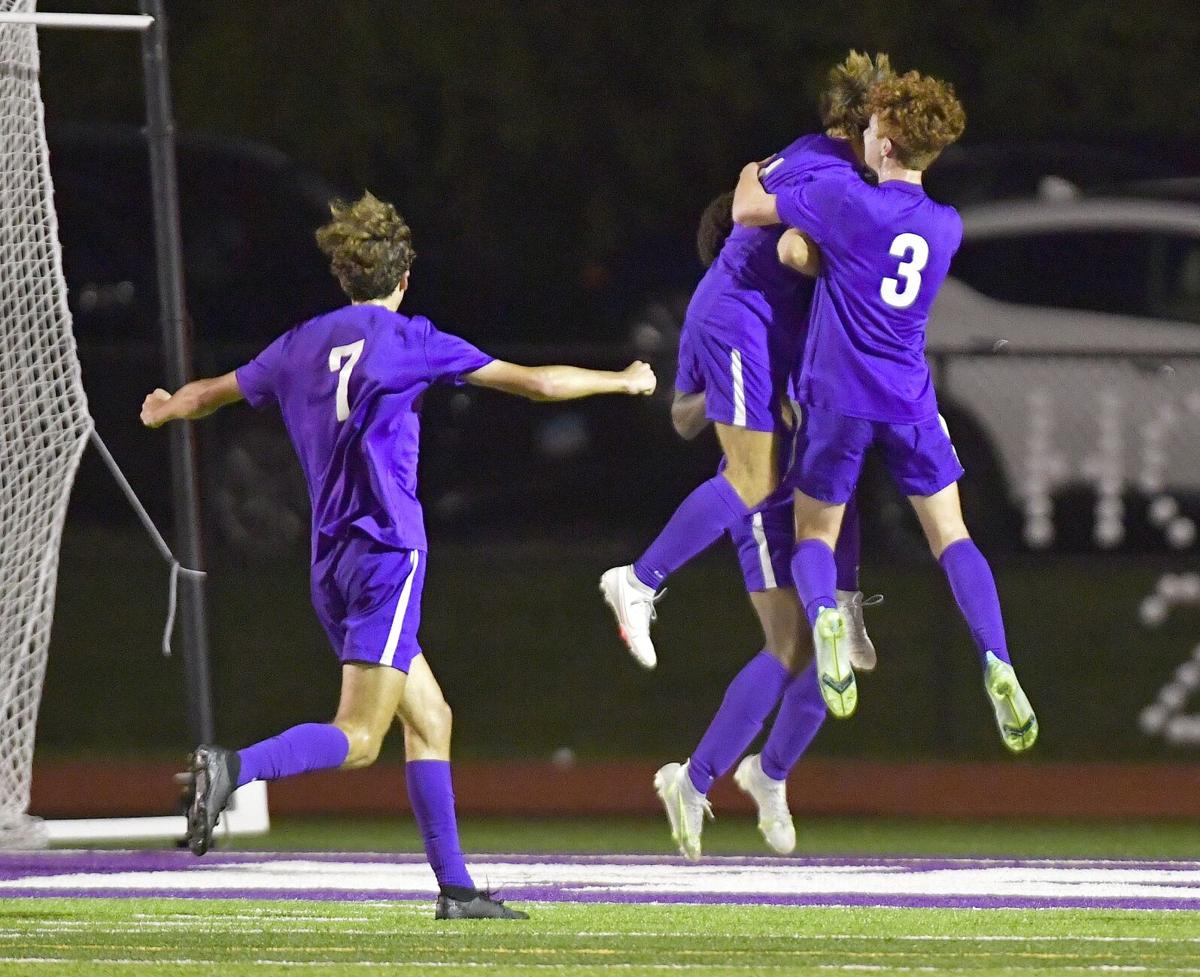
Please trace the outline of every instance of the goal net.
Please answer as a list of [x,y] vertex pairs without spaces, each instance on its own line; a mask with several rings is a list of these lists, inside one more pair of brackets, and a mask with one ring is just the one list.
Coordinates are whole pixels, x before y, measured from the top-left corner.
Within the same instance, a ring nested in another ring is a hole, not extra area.
[[[54,209],[38,77],[39,60],[35,27],[0,23],[0,847],[23,847],[40,843],[45,834],[38,820],[28,817],[35,727],[47,657],[55,596],[60,538],[72,484],[91,426],[68,311]],[[0,0],[0,12],[32,12],[36,0]]]

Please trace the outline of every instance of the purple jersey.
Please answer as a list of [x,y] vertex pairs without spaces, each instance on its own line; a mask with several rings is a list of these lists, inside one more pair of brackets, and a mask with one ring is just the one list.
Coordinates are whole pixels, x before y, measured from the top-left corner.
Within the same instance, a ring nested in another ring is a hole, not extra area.
[[[802,329],[806,320],[806,307],[812,293],[812,280],[780,264],[776,249],[783,227],[749,227],[735,224],[720,253],[697,289],[696,298],[702,300],[717,292],[735,293],[747,290],[762,293],[775,313],[787,316],[797,329]],[[856,161],[848,142],[819,134],[802,136],[764,165],[760,179],[767,192],[778,193],[818,176],[836,173],[855,174]]]
[[433,382],[455,382],[493,360],[464,340],[438,331],[426,317],[401,315],[371,303],[344,307],[301,324],[278,338],[253,360],[236,371],[237,384],[248,402],[257,408],[276,401],[306,477],[312,505],[312,551],[314,561],[353,528],[391,548],[427,549],[422,510],[416,495],[421,395]]
[[938,416],[936,400],[924,351],[928,315],[962,237],[962,220],[953,208],[930,200],[920,185],[891,180],[873,188],[856,177],[831,176],[803,183],[776,196],[780,219],[808,233],[821,248],[822,271],[818,279],[809,317],[809,329],[796,388],[801,402],[852,417],[898,424],[918,424]]

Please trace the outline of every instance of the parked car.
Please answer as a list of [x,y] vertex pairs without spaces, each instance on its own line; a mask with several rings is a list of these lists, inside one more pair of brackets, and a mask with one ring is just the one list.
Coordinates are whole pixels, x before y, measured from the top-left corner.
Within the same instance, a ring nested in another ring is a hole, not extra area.
[[[433,390],[424,402],[426,419],[421,486],[430,526],[442,535],[499,532],[554,534],[650,525],[716,464],[715,450],[697,452],[674,437],[663,398],[602,398],[578,404],[538,405],[466,388]],[[147,155],[143,135],[134,128],[78,127],[50,132],[51,166],[68,293],[85,386],[96,425],[158,522],[170,520],[169,464],[166,438],[142,428],[136,419],[143,395],[162,375]],[[312,230],[327,218],[332,188],[269,147],[245,141],[182,136],[177,145],[186,281],[196,373],[213,374],[238,366],[289,326],[346,301],[312,241]],[[222,541],[254,559],[305,546],[308,536],[308,505],[303,479],[277,414],[243,410],[223,412],[198,428],[206,524]],[[524,362],[565,361],[616,369],[646,351],[629,343],[518,346],[486,344],[489,352]],[[85,454],[73,499],[74,511],[112,520],[129,511],[107,472],[91,453]],[[630,513],[630,484],[636,484],[639,505]],[[612,479],[613,470],[636,472],[630,479]],[[430,267],[424,256],[417,275],[423,280]]]
[[1132,494],[1200,499],[1200,398],[1200,206],[1146,199],[1083,198],[1054,201],[1013,201],[964,209],[964,240],[932,315],[927,348],[938,368],[937,387],[948,414],[970,426],[971,447],[992,485],[975,484],[972,490],[989,495],[976,508],[991,511],[1006,501],[1026,509],[1045,505],[1045,498],[1089,487],[1124,502],[1108,502],[1115,520]]
[[[137,418],[141,397],[163,377],[147,152],[143,134],[132,127],[75,126],[48,133],[55,202],[68,294],[85,388],[97,427],[157,520],[170,517],[169,466],[166,438],[142,428]],[[183,136],[178,141],[178,169],[187,293],[196,369],[200,374],[224,371],[248,358],[290,325],[341,302],[341,295],[311,241],[312,230],[326,217],[330,188],[274,149],[246,141]],[[267,547],[304,538],[308,512],[298,468],[279,454],[279,423],[246,411],[217,419],[201,432],[203,487],[209,521],[228,539]],[[126,511],[98,459],[86,453],[72,502],[77,510],[113,517]]]

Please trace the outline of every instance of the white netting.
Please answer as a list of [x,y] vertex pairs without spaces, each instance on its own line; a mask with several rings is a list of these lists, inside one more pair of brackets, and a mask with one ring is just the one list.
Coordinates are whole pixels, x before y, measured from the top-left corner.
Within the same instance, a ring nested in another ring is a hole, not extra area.
[[[27,816],[36,720],[46,662],[54,602],[60,537],[71,486],[91,426],[74,344],[61,265],[38,78],[37,30],[30,26],[0,25],[0,847],[25,847],[42,841],[38,823]],[[32,12],[36,0],[0,0],[0,11]]]

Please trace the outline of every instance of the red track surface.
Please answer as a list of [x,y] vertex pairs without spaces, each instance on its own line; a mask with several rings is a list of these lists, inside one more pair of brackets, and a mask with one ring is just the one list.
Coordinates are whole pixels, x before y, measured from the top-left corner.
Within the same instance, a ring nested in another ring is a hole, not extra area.
[[[790,803],[795,814],[864,814],[935,817],[1200,817],[1200,766],[1179,764],[923,763],[904,764],[816,759],[802,762],[789,781]],[[650,785],[656,762],[622,761],[561,767],[539,762],[456,762],[455,787],[460,811],[471,815],[526,816],[635,815],[658,814],[658,803]],[[158,815],[172,809],[179,794],[170,777],[181,766],[154,761],[42,761],[34,765],[32,813],[50,817]],[[311,774],[270,785],[270,806],[275,814],[389,815],[408,808],[402,764],[380,764],[366,770]],[[726,778],[714,787],[712,798],[725,811],[751,810],[748,800]]]

